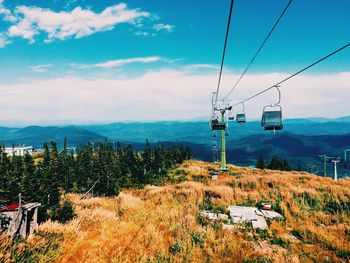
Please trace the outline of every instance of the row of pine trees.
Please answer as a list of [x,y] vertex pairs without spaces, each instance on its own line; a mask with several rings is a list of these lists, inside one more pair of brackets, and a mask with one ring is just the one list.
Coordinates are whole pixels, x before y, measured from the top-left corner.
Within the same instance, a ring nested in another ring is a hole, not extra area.
[[261,169],[281,170],[284,171],[290,171],[292,170],[290,165],[287,160],[282,160],[277,157],[278,156],[273,156],[271,160],[269,161],[264,159],[264,158],[261,154],[257,161],[256,166],[256,168]]
[[42,157],[34,160],[31,155],[19,156],[7,156],[2,147],[0,151],[0,205],[18,202],[18,196],[21,192],[22,199],[27,202],[41,202],[41,211],[50,211],[58,206],[61,194],[65,192],[84,193],[88,192],[101,196],[109,196],[118,194],[121,187],[129,188],[140,187],[148,183],[155,183],[167,178],[167,169],[192,157],[191,149],[176,145],[164,148],[161,144],[152,148],[147,140],[143,151],[135,151],[130,144],[122,148],[119,143],[114,148],[110,144],[100,143],[96,148],[94,145],[88,144],[80,148],[75,155],[68,150],[65,141],[63,150],[59,151],[55,142],[44,144]]

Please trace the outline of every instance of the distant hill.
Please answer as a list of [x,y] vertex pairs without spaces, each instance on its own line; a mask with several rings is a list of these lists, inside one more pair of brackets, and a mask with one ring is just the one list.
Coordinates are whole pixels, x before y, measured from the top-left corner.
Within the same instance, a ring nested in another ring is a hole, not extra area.
[[42,147],[43,142],[48,142],[53,140],[57,142],[61,145],[66,137],[71,145],[78,145],[85,142],[93,140],[101,140],[105,138],[103,136],[81,128],[73,126],[63,127],[50,127],[30,126],[23,128],[0,128],[0,143],[9,146],[13,144],[18,145],[31,145],[35,147]]
[[[275,134],[271,132],[266,132],[261,129],[259,121],[252,121],[242,125],[230,123],[227,139],[227,158],[229,162],[241,165],[254,165],[260,154],[270,159],[274,154],[287,159],[296,167],[300,165],[305,169],[310,162],[321,167],[319,154],[325,154],[337,156],[342,156],[342,152],[346,147],[350,148],[350,116],[331,120],[322,118],[298,119],[288,119],[284,121],[284,130]],[[213,160],[212,144],[214,139],[219,143],[219,136],[212,138],[208,122],[198,121],[181,122],[177,121],[165,121],[161,122],[138,122],[116,123],[101,125],[59,126],[42,127],[38,126],[31,126],[23,128],[16,128],[0,127],[0,143],[9,146],[13,144],[18,145],[24,144],[42,148],[42,142],[54,140],[61,146],[66,136],[70,146],[78,146],[89,141],[99,141],[107,139],[114,142],[118,141],[124,144],[130,143],[137,149],[142,149],[146,138],[153,144],[158,143],[169,144],[178,142],[193,148],[195,158],[207,161]]]
[[[116,123],[104,125],[79,126],[94,133],[100,134],[113,140],[136,142],[143,142],[147,138],[153,142],[164,141],[188,141],[198,143],[207,143],[211,141],[210,135],[211,133],[208,122],[150,122],[144,123],[140,122],[130,123]],[[342,135],[350,133],[350,122],[346,122],[346,117],[344,122],[338,120],[334,120],[325,122],[316,121],[305,119],[293,119],[285,120],[285,126],[283,132],[302,135]],[[247,137],[253,135],[262,135],[267,133],[262,130],[258,121],[252,121],[243,125],[231,124],[228,131],[237,138]]]

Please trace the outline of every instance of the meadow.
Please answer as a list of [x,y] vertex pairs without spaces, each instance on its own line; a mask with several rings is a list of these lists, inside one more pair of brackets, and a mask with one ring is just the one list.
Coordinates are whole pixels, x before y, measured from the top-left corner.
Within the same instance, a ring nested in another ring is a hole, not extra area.
[[[26,241],[20,240],[12,243],[4,236],[0,243],[0,262],[229,262],[350,262],[350,180],[335,181],[303,172],[287,172],[252,169],[230,166],[230,172],[219,176],[218,181],[211,181],[209,171],[215,168],[214,164],[197,161],[187,161],[170,171],[171,182],[161,186],[148,185],[139,190],[123,189],[116,197],[86,197],[76,194],[66,194],[63,199],[69,199],[74,205],[76,217],[64,225],[49,220],[40,225],[39,232]],[[225,212],[228,205],[258,206],[262,202],[270,202],[274,210],[283,214],[284,220],[268,222],[269,230],[254,230],[248,225],[226,230],[222,228],[223,222],[211,223],[200,217],[198,212],[202,209],[207,209]]]

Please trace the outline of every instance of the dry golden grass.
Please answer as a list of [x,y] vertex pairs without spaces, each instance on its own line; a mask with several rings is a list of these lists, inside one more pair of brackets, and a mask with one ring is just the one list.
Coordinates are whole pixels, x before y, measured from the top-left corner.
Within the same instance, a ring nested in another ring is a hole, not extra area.
[[[350,262],[350,222],[349,213],[342,211],[332,214],[325,211],[326,201],[349,202],[350,180],[341,180],[337,182],[305,173],[272,171],[241,168],[230,166],[232,174],[220,175],[218,181],[209,181],[209,170],[216,167],[212,164],[196,161],[187,161],[179,169],[186,171],[188,181],[164,186],[148,186],[141,190],[123,190],[118,197],[108,198],[93,198],[81,199],[81,196],[71,194],[66,197],[73,201],[77,217],[65,225],[49,221],[40,226],[40,236],[34,236],[27,246],[33,248],[46,240],[49,234],[63,236],[54,262],[214,262],[259,262],[263,259],[278,262]],[[266,237],[249,229],[222,230],[219,225],[203,225],[198,222],[198,211],[206,196],[217,206],[224,207],[234,204],[254,204],[260,201],[268,201],[278,205],[285,217],[284,221],[271,223]],[[199,175],[206,179],[205,183],[191,180]],[[44,256],[40,260],[45,263],[51,259]],[[6,256],[0,254],[0,260]]]

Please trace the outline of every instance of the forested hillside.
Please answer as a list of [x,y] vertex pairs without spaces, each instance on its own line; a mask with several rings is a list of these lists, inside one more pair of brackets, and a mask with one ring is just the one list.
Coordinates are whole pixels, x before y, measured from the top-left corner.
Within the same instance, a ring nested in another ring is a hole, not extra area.
[[24,202],[41,202],[40,215],[41,219],[58,216],[66,204],[60,204],[60,196],[65,193],[84,193],[88,192],[100,196],[108,196],[117,195],[121,188],[138,188],[150,183],[159,184],[168,179],[168,169],[192,157],[191,150],[180,145],[175,145],[164,148],[161,144],[153,148],[147,141],[144,147],[144,151],[135,151],[130,144],[122,148],[118,143],[115,149],[111,148],[108,144],[100,144],[93,148],[90,143],[78,149],[77,155],[70,154],[66,147],[59,153],[56,142],[51,142],[50,146],[44,143],[44,153],[34,158],[30,155],[9,157],[1,148],[0,171],[0,205],[18,202],[18,196],[20,192]]

